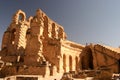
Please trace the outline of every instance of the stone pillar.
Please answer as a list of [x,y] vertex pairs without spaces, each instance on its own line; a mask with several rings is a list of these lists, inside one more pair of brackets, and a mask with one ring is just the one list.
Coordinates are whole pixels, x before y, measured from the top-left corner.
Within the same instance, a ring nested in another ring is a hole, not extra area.
[[69,55],[66,55],[66,72],[69,72]]
[[45,77],[50,76],[50,72],[49,63],[47,61],[46,64],[47,64],[45,68],[46,68],[45,71]]
[[63,59],[61,58],[59,58],[59,68],[58,72],[61,73],[63,73],[64,72],[63,67]]
[[53,66],[53,76],[57,74],[57,67],[55,66]]
[[55,31],[56,35],[55,38],[58,39],[59,29],[57,25],[55,27]]
[[56,29],[55,31],[56,27],[55,23],[52,23],[52,38],[56,38]]
[[48,24],[48,37],[51,38],[52,38],[52,26],[50,22]]
[[75,71],[76,69],[76,61],[75,63],[76,59],[75,61],[75,56],[73,56],[72,59],[72,71]]

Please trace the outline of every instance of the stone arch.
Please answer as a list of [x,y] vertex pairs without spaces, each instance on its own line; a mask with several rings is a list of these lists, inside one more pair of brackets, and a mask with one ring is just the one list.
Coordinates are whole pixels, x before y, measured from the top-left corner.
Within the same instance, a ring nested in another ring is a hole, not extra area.
[[73,64],[72,60],[72,56],[70,54],[69,59],[69,71],[72,71],[72,62]]
[[15,40],[16,30],[15,28],[11,30],[11,39],[10,43],[13,44],[14,44]]
[[18,10],[14,16],[13,17],[13,22],[19,23],[17,22],[19,21],[24,22],[26,19],[26,15],[22,10]]
[[83,70],[88,69],[93,69],[94,68],[93,63],[93,59],[91,47],[90,49],[88,45],[87,47],[85,47],[82,53],[81,62],[82,68]]
[[18,19],[18,20],[23,21],[25,21],[24,15],[21,13],[20,12]]
[[66,71],[66,55],[64,53],[63,58],[63,67],[65,73]]
[[42,17],[44,18],[44,28],[43,35],[46,39],[48,36],[48,17],[46,16]]
[[52,23],[52,38],[55,38],[56,36],[55,25],[55,23]]

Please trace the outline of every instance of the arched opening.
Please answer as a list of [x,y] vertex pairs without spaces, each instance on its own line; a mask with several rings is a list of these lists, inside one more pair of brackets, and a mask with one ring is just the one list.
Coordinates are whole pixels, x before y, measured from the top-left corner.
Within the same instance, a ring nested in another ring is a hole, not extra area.
[[48,36],[48,20],[47,16],[44,16],[44,28],[43,35],[46,39]]
[[78,57],[76,55],[75,59],[76,67],[76,71],[78,71],[78,67],[79,63],[78,61]]
[[83,50],[82,55],[81,61],[82,69],[84,70],[88,69],[86,70],[91,69],[89,70],[93,69],[93,61],[92,50],[88,47],[87,47]]
[[17,20],[24,21],[24,15],[21,13],[20,13],[18,18],[19,19]]
[[17,13],[18,22],[19,21],[25,21],[26,17],[26,14],[22,11],[20,9]]
[[11,32],[11,44],[14,44],[16,32],[16,29],[13,29]]
[[72,56],[69,56],[69,71],[72,71]]
[[66,71],[66,55],[64,53],[63,58],[63,67],[65,73]]
[[55,25],[55,23],[52,23],[52,38],[55,38],[56,36]]

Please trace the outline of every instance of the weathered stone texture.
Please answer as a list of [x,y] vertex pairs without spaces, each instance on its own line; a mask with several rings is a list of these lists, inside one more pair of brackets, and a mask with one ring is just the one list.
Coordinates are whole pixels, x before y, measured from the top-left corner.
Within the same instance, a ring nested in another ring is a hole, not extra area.
[[[2,45],[2,50],[0,53],[1,57],[1,61],[2,61],[5,63],[3,67],[0,72],[5,76],[19,74],[25,74],[29,75],[33,74],[44,75],[55,75],[56,73],[60,73],[72,71],[75,71],[79,69],[79,64],[78,66],[79,60],[79,55],[81,51],[84,46],[73,43],[65,39],[67,38],[65,31],[64,33],[64,28],[53,21],[49,18],[48,18],[46,14],[39,9],[36,12],[35,16],[29,18],[27,21],[26,16],[26,15],[23,11],[19,10],[17,11],[13,17],[12,21],[6,32],[4,33]],[[78,65],[77,66],[77,67],[74,66]],[[65,59],[66,56],[66,61]],[[7,63],[8,65],[5,64]],[[70,65],[70,69],[69,67]]]
[[97,44],[95,45],[90,45],[85,47],[82,52],[80,56],[81,56],[81,63],[82,69],[90,69],[107,70],[111,72],[109,73],[120,73],[120,53],[118,49],[117,52],[115,48],[108,47],[103,45]]
[[61,75],[61,73],[68,72],[78,72],[82,70],[106,70],[108,71],[104,73],[119,73],[120,71],[120,49],[114,49],[107,46],[102,45],[98,44],[92,45],[94,44],[86,45],[86,46],[75,43],[68,40],[67,41],[67,36],[65,32],[64,33],[64,28],[55,22],[50,19],[46,14],[39,9],[36,12],[35,16],[27,18],[26,20],[26,15],[24,11],[18,10],[13,16],[11,24],[5,32],[3,36],[2,44],[0,54],[0,61],[1,65],[0,72],[0,77],[10,76],[15,75],[35,75],[50,76]]

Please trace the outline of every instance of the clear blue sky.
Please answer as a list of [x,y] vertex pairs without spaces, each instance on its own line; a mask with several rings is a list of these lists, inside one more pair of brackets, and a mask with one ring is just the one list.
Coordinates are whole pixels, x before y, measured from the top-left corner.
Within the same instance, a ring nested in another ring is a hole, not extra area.
[[19,9],[24,10],[22,11],[26,12],[28,18],[30,15],[34,15],[36,10],[39,8],[41,8],[48,16],[59,24],[63,26],[68,36],[68,39],[75,42],[82,44],[91,43],[100,43],[115,47],[118,47],[120,44],[120,0],[1,0],[0,5],[0,44],[2,40],[1,41],[4,32],[7,28],[9,25],[11,21],[11,19],[14,13]]

